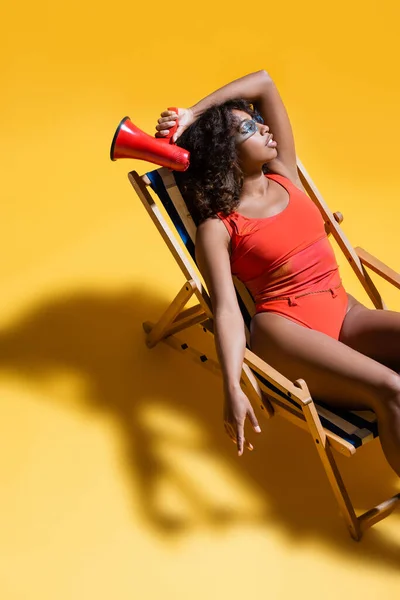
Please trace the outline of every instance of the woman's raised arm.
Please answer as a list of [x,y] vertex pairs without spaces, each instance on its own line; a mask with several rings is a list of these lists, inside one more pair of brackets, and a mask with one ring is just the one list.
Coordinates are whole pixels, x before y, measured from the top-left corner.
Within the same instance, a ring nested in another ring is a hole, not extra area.
[[[258,111],[274,136],[277,146],[278,156],[269,162],[269,169],[289,177],[294,183],[301,185],[298,174],[295,144],[292,127],[287,111],[277,88],[271,76],[263,69],[246,75],[231,82],[218,89],[187,109],[179,109],[179,128],[175,135],[174,139],[180,136],[182,132],[208,108],[214,104],[220,104],[230,99],[237,98],[242,98],[250,102]],[[168,111],[164,111],[158,121],[156,136],[161,137],[167,134],[170,127],[174,124],[177,117]]]

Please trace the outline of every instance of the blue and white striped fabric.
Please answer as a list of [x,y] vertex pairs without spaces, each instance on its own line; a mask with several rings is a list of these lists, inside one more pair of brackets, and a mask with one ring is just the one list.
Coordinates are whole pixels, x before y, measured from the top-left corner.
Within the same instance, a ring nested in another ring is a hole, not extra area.
[[[323,427],[327,429],[352,445],[357,448],[378,436],[378,431],[376,415],[371,411],[356,411],[344,410],[330,406],[319,400],[314,402]],[[283,398],[295,408],[300,409],[299,405],[291,398],[261,376],[257,373],[253,373],[263,388],[268,388],[265,390],[268,394],[268,389],[272,390],[276,394]]]
[[[351,411],[334,408],[318,400],[315,405],[323,427],[337,435],[357,448],[378,436],[378,431],[376,415],[371,411]],[[194,244],[188,232],[184,223],[174,205],[164,184],[158,169],[146,174],[150,181],[151,187],[161,201],[190,255],[195,262],[195,253]],[[256,373],[254,373],[262,386],[270,389],[292,404],[295,408],[299,408],[298,404],[290,397]],[[239,304],[245,323],[249,328],[251,317],[241,296],[236,290]]]

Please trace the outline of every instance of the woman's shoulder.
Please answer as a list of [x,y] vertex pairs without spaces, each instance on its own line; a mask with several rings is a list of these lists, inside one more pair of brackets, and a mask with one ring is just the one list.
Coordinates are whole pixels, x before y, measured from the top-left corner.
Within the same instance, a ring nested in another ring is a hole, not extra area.
[[219,237],[226,238],[227,228],[229,228],[229,218],[222,213],[217,213],[217,214],[202,221],[197,227],[197,233],[196,238],[205,236],[207,237],[214,236]]
[[197,227],[198,230],[208,230],[218,228],[220,225],[221,221],[227,218],[222,212],[219,212],[201,221]]

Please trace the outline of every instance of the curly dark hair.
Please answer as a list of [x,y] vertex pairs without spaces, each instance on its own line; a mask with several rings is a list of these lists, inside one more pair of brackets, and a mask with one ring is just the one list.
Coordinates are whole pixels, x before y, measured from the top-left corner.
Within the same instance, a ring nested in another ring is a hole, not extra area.
[[[233,131],[237,119],[231,109],[242,110],[257,120],[262,120],[261,116],[254,105],[241,98],[235,98],[220,104],[215,104],[210,107],[193,123],[187,128],[177,140],[176,145],[184,148],[190,152],[190,165],[186,171],[173,173],[177,184],[196,225],[220,212],[226,215],[235,210],[239,203],[239,198],[243,183],[243,174],[239,164]],[[263,167],[263,173],[269,172],[266,163]]]

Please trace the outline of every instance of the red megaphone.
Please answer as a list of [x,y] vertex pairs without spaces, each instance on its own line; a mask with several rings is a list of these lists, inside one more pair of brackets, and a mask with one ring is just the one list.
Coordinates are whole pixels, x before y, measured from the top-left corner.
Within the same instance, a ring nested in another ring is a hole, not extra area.
[[[141,130],[132,123],[129,117],[124,117],[119,124],[113,138],[110,151],[110,158],[114,161],[121,158],[141,159],[150,162],[178,171],[185,171],[189,166],[190,153],[186,150],[173,144],[172,137],[178,126],[177,122],[169,131],[168,135],[162,138],[158,138],[152,137]],[[167,109],[178,113],[177,108],[173,107]]]

